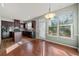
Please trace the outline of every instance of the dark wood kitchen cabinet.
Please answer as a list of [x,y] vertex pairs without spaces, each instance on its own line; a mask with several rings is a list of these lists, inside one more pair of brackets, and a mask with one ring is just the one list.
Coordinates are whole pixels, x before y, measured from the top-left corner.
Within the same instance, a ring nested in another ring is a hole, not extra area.
[[2,39],[9,38],[11,37],[9,36],[13,34],[10,34],[10,27],[11,29],[14,25],[14,23],[9,21],[1,21],[1,37]]

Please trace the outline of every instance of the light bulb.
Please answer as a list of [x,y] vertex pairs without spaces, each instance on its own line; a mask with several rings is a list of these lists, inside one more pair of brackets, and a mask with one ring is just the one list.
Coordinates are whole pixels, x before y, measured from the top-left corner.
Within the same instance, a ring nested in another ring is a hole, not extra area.
[[55,13],[49,13],[45,15],[46,20],[47,19],[50,19],[54,17],[55,15]]

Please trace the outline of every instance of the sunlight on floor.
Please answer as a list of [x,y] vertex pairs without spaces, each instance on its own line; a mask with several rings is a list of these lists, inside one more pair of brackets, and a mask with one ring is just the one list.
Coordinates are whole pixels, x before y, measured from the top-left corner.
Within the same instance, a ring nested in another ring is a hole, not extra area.
[[12,51],[19,46],[23,44],[21,41],[17,43],[16,43],[11,46],[7,48],[6,47],[6,52],[7,54]]

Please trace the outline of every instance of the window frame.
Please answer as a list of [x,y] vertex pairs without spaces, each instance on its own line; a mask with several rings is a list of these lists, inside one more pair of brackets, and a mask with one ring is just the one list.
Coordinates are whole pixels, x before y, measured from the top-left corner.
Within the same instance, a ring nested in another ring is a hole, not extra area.
[[[62,38],[67,39],[73,39],[74,37],[74,23],[72,18],[72,23],[68,24],[61,24],[60,25],[59,20],[58,18],[57,27],[57,35],[53,35],[49,34],[50,36]],[[71,35],[70,37],[60,36],[59,34],[59,30],[60,26],[70,26],[71,28],[70,27]],[[49,32],[49,27],[48,30]],[[53,21],[53,20],[52,19],[52,21]]]
[[[53,35],[49,34],[50,36],[62,38],[67,39],[73,39],[73,33],[74,35],[73,28],[73,24],[65,24],[59,25],[58,23],[57,28],[57,35]],[[69,37],[67,37],[59,35],[59,33],[60,29],[59,31],[60,26],[70,26],[71,28],[70,27],[71,32],[71,36]],[[49,32],[49,29],[48,30]]]
[[[70,26],[71,28],[70,27],[71,32],[71,36],[69,37],[67,37],[59,35],[60,38],[71,39],[73,39],[73,24],[61,24],[63,25],[59,25],[59,27],[62,26]],[[58,34],[59,34],[59,33],[58,32]]]

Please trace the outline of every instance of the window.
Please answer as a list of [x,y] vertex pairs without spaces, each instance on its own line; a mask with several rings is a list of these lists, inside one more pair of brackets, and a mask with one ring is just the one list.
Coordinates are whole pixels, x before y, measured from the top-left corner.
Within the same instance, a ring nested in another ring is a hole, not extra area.
[[53,35],[57,35],[57,23],[56,16],[53,21],[51,19],[51,26],[49,28],[49,34]]
[[51,22],[51,26],[49,26],[48,31],[49,36],[50,35],[57,36],[65,38],[72,38],[73,36],[73,14],[71,13],[67,13],[65,14],[61,14],[63,15],[56,16],[52,19],[50,20]]
[[63,26],[59,26],[59,35],[62,36],[67,37],[71,37],[71,25],[61,25]]
[[27,28],[25,29],[31,30],[32,28],[32,24],[33,23],[29,22],[27,23],[26,23],[25,27]]
[[28,29],[32,29],[32,23],[30,22],[28,23],[27,24]]

